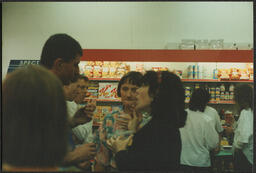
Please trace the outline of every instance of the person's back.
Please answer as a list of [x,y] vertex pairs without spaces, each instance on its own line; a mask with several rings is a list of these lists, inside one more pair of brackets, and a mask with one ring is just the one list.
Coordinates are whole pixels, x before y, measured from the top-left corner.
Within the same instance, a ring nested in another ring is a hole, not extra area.
[[186,125],[182,128],[180,128],[181,137],[182,141],[181,164],[184,165],[196,166],[201,167],[208,167],[210,166],[210,162],[209,151],[214,148],[217,147],[218,143],[218,135],[215,130],[210,124],[211,119],[207,117],[207,115],[201,112],[197,111],[192,111],[188,109],[187,110],[188,113],[187,118]]
[[216,111],[217,110],[209,106],[206,106],[204,112],[205,114],[212,118],[212,123],[215,128],[215,130],[219,133],[223,131],[223,129],[221,125],[220,118],[218,112]]

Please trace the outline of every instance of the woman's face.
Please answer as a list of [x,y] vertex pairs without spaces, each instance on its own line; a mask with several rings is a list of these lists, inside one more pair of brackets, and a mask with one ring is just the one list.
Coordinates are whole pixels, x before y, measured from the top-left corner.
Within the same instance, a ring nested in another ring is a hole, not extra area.
[[137,95],[136,91],[138,88],[138,86],[132,84],[125,82],[127,83],[122,84],[120,90],[122,104],[125,106],[134,106],[136,102],[136,95]]
[[136,110],[140,112],[144,111],[148,112],[150,111],[150,107],[151,103],[153,100],[153,98],[149,95],[148,90],[149,92],[149,86],[144,86],[140,87],[137,91],[137,95]]

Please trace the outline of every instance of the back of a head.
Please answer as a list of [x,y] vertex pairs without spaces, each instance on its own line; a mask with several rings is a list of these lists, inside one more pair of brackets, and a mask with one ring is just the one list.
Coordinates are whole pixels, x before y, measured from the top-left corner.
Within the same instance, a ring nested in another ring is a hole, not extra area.
[[139,72],[133,71],[129,71],[131,72],[126,73],[120,80],[118,84],[117,93],[117,94],[120,98],[121,94],[121,91],[120,93],[121,87],[123,84],[128,82],[130,84],[135,85],[139,87],[140,87],[142,83],[141,82],[142,77],[143,75]]
[[189,104],[189,109],[193,111],[197,111],[204,112],[206,106],[210,99],[210,95],[208,91],[206,89],[202,88],[199,88],[195,90],[194,91],[192,94]]
[[43,67],[36,65],[28,65],[28,66],[20,68],[9,74],[7,78],[3,82],[2,92],[3,110],[3,162],[14,166],[25,167],[44,167],[55,166],[59,164],[65,156],[67,147],[67,115],[66,104],[61,82],[56,76]]
[[187,115],[184,109],[185,109],[185,91],[182,82],[178,76],[171,72],[167,71],[157,72],[151,71],[147,71],[142,80],[144,86],[149,86],[149,93],[153,98],[151,106],[151,111],[153,118],[158,120],[169,124],[176,128],[184,127]]
[[235,87],[234,95],[234,98],[235,102],[239,105],[240,109],[240,110],[249,108],[253,109],[253,89],[252,85],[248,84],[242,84]]
[[45,43],[43,47],[41,55],[40,64],[44,66],[49,69],[51,69],[53,66],[54,62],[57,58],[61,58],[63,61],[68,62],[74,59],[79,55],[80,56],[82,56],[82,49],[80,45],[75,39],[70,36],[66,34],[54,34],[56,35],[52,35]]

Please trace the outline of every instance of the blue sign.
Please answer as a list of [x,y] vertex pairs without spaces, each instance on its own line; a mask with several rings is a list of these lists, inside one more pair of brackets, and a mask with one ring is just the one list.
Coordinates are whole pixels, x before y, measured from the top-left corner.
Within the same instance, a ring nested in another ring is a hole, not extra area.
[[39,65],[40,61],[41,60],[11,60],[8,68],[7,73],[9,73],[20,67],[22,67],[26,65],[33,64]]

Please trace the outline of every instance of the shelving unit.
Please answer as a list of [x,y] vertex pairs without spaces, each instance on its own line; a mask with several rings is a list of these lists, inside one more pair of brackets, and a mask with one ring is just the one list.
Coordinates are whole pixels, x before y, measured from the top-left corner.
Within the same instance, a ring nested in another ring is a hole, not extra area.
[[[227,82],[242,83],[253,83],[253,80],[226,80],[210,79],[180,79],[184,82]],[[90,81],[113,81],[117,82],[122,78],[89,78]]]
[[[179,62],[186,63],[211,63],[216,63],[216,69],[218,64],[224,63],[253,63],[253,50],[158,50],[149,50],[141,49],[137,50],[133,49],[84,49],[82,58],[81,56],[81,61],[124,61],[131,64],[142,63],[154,62],[175,63]],[[253,83],[253,80],[230,80],[208,79],[187,79],[183,78],[182,80],[186,86],[194,87],[197,84],[202,85],[206,85],[214,87],[224,84],[227,88],[231,84],[235,85],[239,83]],[[221,100],[219,101],[210,101],[209,103],[217,110],[225,109],[226,110],[234,110],[235,101],[229,100]],[[96,99],[98,105],[109,105],[107,106],[116,105],[120,105],[121,103],[120,99]],[[117,83],[121,78],[89,78],[90,81],[100,82],[104,82]]]

